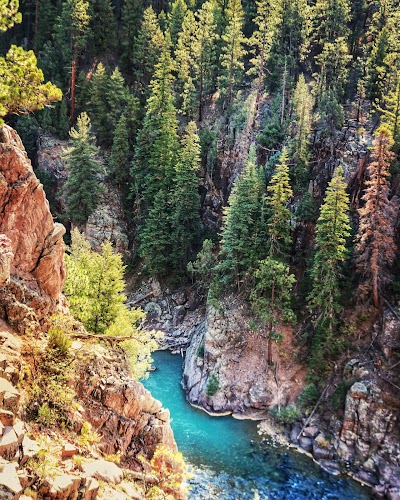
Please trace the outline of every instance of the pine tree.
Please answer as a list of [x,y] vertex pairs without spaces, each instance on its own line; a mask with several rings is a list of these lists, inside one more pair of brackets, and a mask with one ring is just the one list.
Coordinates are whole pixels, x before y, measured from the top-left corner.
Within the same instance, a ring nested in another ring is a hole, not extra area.
[[201,122],[204,100],[205,96],[209,94],[213,88],[213,80],[215,65],[215,49],[214,44],[216,37],[216,28],[214,11],[215,9],[212,2],[206,1],[195,15],[190,11],[186,13],[178,40],[176,51],[176,58],[178,74],[178,78],[181,88],[181,94],[183,101],[182,109],[184,113],[193,118],[198,118]]
[[171,37],[172,46],[174,49],[177,43],[178,36],[182,29],[183,20],[188,9],[188,7],[185,0],[174,0],[171,5],[171,9],[169,13],[167,18],[168,30]]
[[307,179],[310,151],[309,136],[311,132],[313,100],[303,74],[301,74],[297,83],[293,97],[294,117],[292,125],[293,137],[291,147],[291,156],[295,165],[293,168],[293,178],[295,185],[303,185]]
[[174,79],[172,75],[173,63],[170,52],[170,43],[167,35],[159,61],[155,67],[154,78],[151,83],[151,94],[147,102],[147,108],[143,126],[139,133],[131,171],[133,183],[133,192],[136,203],[136,216],[140,219],[142,210],[147,214],[139,230],[139,254],[144,260],[148,271],[153,275],[164,274],[172,268],[176,268],[177,263],[173,261],[173,242],[171,225],[173,189],[179,144],[177,130],[178,126],[172,86]]
[[174,236],[172,230],[171,218],[172,208],[171,206],[172,202],[170,192],[165,189],[160,189],[155,194],[144,223],[140,230],[140,239],[139,254],[145,263],[146,269],[152,276],[162,276],[169,272],[177,267],[177,263],[173,258],[173,242]]
[[148,92],[149,85],[154,74],[155,68],[163,49],[164,41],[164,36],[162,32],[156,15],[152,7],[148,7],[144,12],[143,18],[138,35],[135,39],[131,56],[138,93],[145,100],[148,96]]
[[124,279],[124,268],[121,255],[114,252],[110,242],[103,242],[100,253],[93,251],[83,235],[75,228],[72,232],[72,241],[66,256],[67,278],[64,291],[69,301],[71,311],[74,316],[81,321],[89,332],[96,334],[102,334],[128,338],[120,344],[129,359],[135,378],[143,377],[151,364],[151,352],[155,350],[157,344],[151,333],[142,329],[138,331],[137,325],[144,319],[144,313],[139,309],[128,309],[125,303],[127,298],[123,292],[126,286]]
[[306,0],[271,0],[271,6],[273,13],[270,19],[276,19],[271,27],[274,33],[270,59],[268,67],[273,69],[270,78],[272,84],[279,79],[284,71],[287,71],[289,82],[293,79],[297,79],[300,61],[303,60],[307,52],[307,47],[309,43],[310,21],[310,14],[308,5]]
[[350,32],[348,26],[351,11],[349,0],[318,0],[312,10],[313,14],[313,25],[312,36],[318,53],[315,58],[318,68],[317,101],[319,102],[323,93],[329,90],[334,91],[340,98],[347,78],[347,72],[346,67],[351,57],[348,53],[348,38]]
[[150,84],[151,94],[147,102],[147,108],[142,129],[139,131],[132,168],[133,191],[138,200],[144,200],[149,208],[156,193],[161,189],[167,191],[171,188],[174,175],[175,164],[179,147],[177,131],[178,126],[172,85],[174,79],[172,73],[174,67],[167,40],[164,46],[154,73],[154,78]]
[[219,79],[219,87],[221,94],[225,99],[228,106],[231,104],[234,93],[240,81],[240,76],[244,68],[243,59],[245,52],[244,46],[245,38],[243,34],[243,12],[241,0],[229,0],[227,10],[226,8],[228,23],[225,31],[222,36],[223,44],[220,60],[221,72]]
[[279,21],[277,13],[273,8],[271,4],[271,0],[257,0],[257,15],[253,21],[256,27],[249,41],[251,52],[255,55],[251,60],[251,67],[248,72],[249,75],[254,75],[257,81],[256,88],[256,114],[257,114],[262,91],[264,86],[264,82],[267,71],[267,65],[269,58],[273,40]]
[[76,89],[76,84],[78,73],[79,60],[81,53],[85,46],[88,34],[88,29],[90,18],[88,13],[89,5],[88,0],[68,0],[63,3],[61,16],[59,22],[59,34],[63,40],[59,42],[64,44],[61,48],[62,51],[66,50],[70,59],[71,68],[70,81],[70,117],[71,125],[75,124],[75,111]]
[[358,289],[362,299],[372,298],[374,306],[378,309],[385,286],[390,280],[389,270],[394,260],[396,248],[394,236],[394,226],[398,210],[396,200],[390,200],[389,168],[394,156],[390,149],[394,142],[391,134],[386,126],[381,125],[375,134],[374,149],[371,155],[372,162],[368,167],[368,179],[365,192],[362,199],[365,203],[359,211],[360,217],[355,249],[356,257],[356,269],[360,276],[361,281]]
[[12,45],[4,58],[0,56],[0,127],[3,123],[2,117],[8,114],[28,114],[53,102],[61,100],[62,94],[58,88],[49,82],[43,83],[44,78],[43,73],[37,66],[37,61],[33,51],[25,51],[20,47]]
[[269,217],[267,226],[268,246],[269,258],[283,258],[287,256],[290,250],[291,238],[291,213],[288,204],[293,195],[292,189],[290,185],[289,169],[288,164],[288,152],[286,148],[283,148],[279,162],[268,186],[267,205],[269,213]]
[[104,57],[107,53],[113,51],[116,47],[116,38],[117,28],[112,1],[110,0],[91,0],[91,14],[89,26],[88,49],[94,56]]
[[118,122],[115,132],[111,152],[109,164],[113,183],[114,183],[123,190],[126,190],[130,179],[129,172],[131,156],[130,151],[128,124],[125,114],[123,114]]
[[254,271],[255,285],[250,295],[250,300],[254,311],[256,315],[263,323],[267,331],[267,361],[269,365],[273,365],[273,358],[272,341],[279,341],[282,337],[282,333],[279,331],[278,324],[291,322],[296,318],[292,308],[292,291],[295,281],[295,277],[291,273],[288,265],[274,258],[267,258],[259,262],[259,267]]
[[256,164],[255,150],[252,146],[245,168],[236,180],[229,199],[229,204],[224,213],[224,224],[222,232],[220,258],[220,262],[217,268],[223,277],[222,281],[229,282],[234,281],[238,289],[242,288],[242,284],[254,269],[264,252],[262,246],[262,239],[264,228],[264,195],[263,182],[258,168]]
[[122,25],[120,41],[119,41],[121,49],[121,65],[126,74],[132,74],[133,68],[133,64],[132,55],[135,49],[135,42],[138,35],[140,24],[139,22],[142,18],[144,9],[142,0],[125,0],[122,10]]
[[337,95],[334,90],[327,90],[322,96],[320,107],[319,125],[325,130],[330,140],[331,157],[333,156],[335,151],[336,143],[337,130],[342,127],[344,118],[343,108],[339,102]]
[[378,107],[378,109],[382,114],[382,123],[386,125],[390,131],[392,135],[394,142],[396,151],[400,151],[400,70],[397,74],[394,90],[389,93],[384,100],[384,108]]
[[312,357],[312,364],[318,366],[328,355],[338,322],[338,318],[341,311],[341,291],[340,286],[342,265],[348,255],[346,247],[346,241],[350,235],[350,221],[347,212],[349,208],[349,197],[346,191],[346,184],[343,178],[343,168],[338,166],[327,188],[325,197],[316,226],[316,251],[310,275],[312,280],[312,290],[307,299],[309,308],[314,314],[315,320],[314,324],[316,332],[313,340]]
[[171,222],[174,247],[174,259],[176,263],[183,263],[186,268],[189,251],[200,231],[200,198],[198,188],[198,181],[196,173],[200,166],[200,142],[197,132],[196,124],[192,121],[188,125],[181,141],[181,147],[177,163],[172,194],[173,196],[173,204]]
[[110,148],[113,142],[114,133],[122,114],[126,111],[126,117],[131,116],[135,121],[135,116],[138,112],[138,105],[137,101],[130,93],[121,74],[117,68],[110,74],[105,69],[102,63],[99,63],[92,77],[90,92],[90,100],[88,104],[88,111],[95,131],[98,144],[107,148]]
[[100,189],[98,179],[100,164],[95,158],[97,150],[93,143],[94,139],[91,133],[91,127],[90,120],[86,113],[82,113],[77,120],[77,127],[71,129],[70,134],[72,146],[64,152],[68,174],[66,182],[64,186],[64,194],[67,206],[66,213],[72,222],[79,224],[85,224],[90,216],[94,211],[97,205],[99,192]]
[[349,34],[348,24],[350,20],[350,14],[351,12],[349,0],[317,0],[312,12],[313,18],[313,36],[316,43],[322,48],[325,43],[333,43],[339,38],[347,38]]

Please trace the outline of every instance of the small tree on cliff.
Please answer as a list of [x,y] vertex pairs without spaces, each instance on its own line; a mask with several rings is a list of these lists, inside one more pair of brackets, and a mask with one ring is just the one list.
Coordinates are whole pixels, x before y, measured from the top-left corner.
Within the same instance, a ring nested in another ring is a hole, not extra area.
[[374,149],[371,157],[373,161],[368,168],[368,178],[365,193],[361,199],[366,203],[359,211],[360,219],[355,248],[356,257],[355,261],[357,271],[361,278],[358,290],[363,300],[371,297],[375,307],[379,308],[379,298],[390,279],[389,271],[394,260],[396,247],[394,236],[394,226],[398,210],[398,206],[394,199],[390,200],[389,168],[394,156],[390,149],[394,142],[391,134],[388,128],[382,124],[377,131],[374,142]]
[[315,335],[313,341],[311,364],[317,366],[323,365],[331,344],[341,308],[340,300],[341,296],[340,286],[341,270],[342,264],[347,255],[345,244],[350,234],[350,222],[347,213],[349,206],[349,198],[346,192],[346,184],[343,178],[343,168],[338,167],[327,189],[325,199],[317,222],[316,233],[316,252],[311,272],[312,284],[312,291],[308,297],[309,308],[315,315]]
[[124,269],[121,255],[114,252],[110,242],[104,242],[99,253],[94,252],[82,234],[76,228],[72,233],[72,242],[66,257],[66,263],[68,275],[65,285],[64,292],[69,300],[72,314],[83,323],[87,330],[95,334],[102,334],[127,338],[121,344],[129,359],[136,379],[144,376],[151,363],[151,353],[157,346],[152,334],[144,330],[138,331],[137,326],[144,318],[144,313],[139,309],[128,309],[125,303],[126,297],[123,292],[125,288]]
[[250,295],[250,300],[255,313],[265,326],[267,331],[267,361],[270,366],[273,362],[272,344],[273,340],[279,341],[282,335],[277,327],[279,324],[293,321],[295,318],[291,303],[292,299],[292,289],[296,280],[294,275],[290,273],[289,266],[281,261],[269,257],[259,262],[259,266],[254,273],[255,285]]
[[86,223],[89,217],[93,212],[97,206],[100,187],[98,180],[100,164],[95,158],[97,149],[94,145],[94,138],[91,134],[91,129],[90,120],[86,113],[82,113],[77,120],[77,127],[71,129],[70,134],[72,146],[64,152],[68,173],[68,177],[64,187],[64,193],[67,205],[66,212],[71,221],[80,224]]

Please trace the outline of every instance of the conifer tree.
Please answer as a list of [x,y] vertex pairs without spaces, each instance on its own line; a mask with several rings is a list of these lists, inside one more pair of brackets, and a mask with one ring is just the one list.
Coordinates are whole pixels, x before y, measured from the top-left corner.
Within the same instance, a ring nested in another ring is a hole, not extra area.
[[273,355],[272,344],[274,340],[278,341],[282,338],[282,334],[279,330],[279,324],[291,322],[296,318],[291,305],[292,299],[292,289],[295,283],[295,277],[290,272],[289,266],[283,262],[277,259],[269,257],[260,261],[258,268],[254,271],[255,285],[250,295],[250,299],[254,312],[263,323],[267,331],[267,364],[273,365]]
[[140,25],[140,21],[142,18],[144,9],[142,0],[125,0],[122,10],[122,19],[121,40],[120,38],[122,68],[126,71],[127,74],[132,74],[133,68],[133,60],[132,55],[135,49],[135,43],[138,33]]
[[293,168],[293,179],[296,185],[303,184],[307,177],[308,164],[310,155],[309,136],[311,132],[313,100],[303,74],[301,74],[295,89],[293,100],[294,113],[293,128],[293,137],[291,147],[291,156],[295,164]]
[[273,38],[276,31],[279,20],[276,12],[271,4],[271,0],[257,0],[257,15],[253,21],[256,27],[249,41],[252,52],[254,56],[251,60],[251,67],[248,72],[249,75],[254,75],[257,81],[256,88],[256,113],[257,113],[267,70],[267,65],[270,54]]
[[293,195],[292,189],[290,185],[289,169],[288,164],[288,152],[285,147],[282,151],[281,156],[274,173],[268,186],[267,205],[269,213],[269,217],[267,226],[268,246],[269,257],[278,259],[286,257],[290,250],[291,238],[291,213],[288,204]]
[[289,80],[297,79],[300,61],[303,60],[308,50],[310,26],[310,14],[308,5],[306,0],[270,0],[272,13],[270,17],[271,27],[274,33],[270,60],[268,65],[272,72],[270,77],[272,84],[282,78],[283,71],[287,71]]
[[144,199],[146,205],[150,207],[156,193],[161,189],[168,192],[171,187],[174,175],[175,164],[179,147],[177,131],[178,126],[172,85],[174,79],[172,73],[174,67],[167,40],[163,47],[160,59],[155,69],[154,78],[150,84],[151,94],[147,102],[146,115],[143,122],[143,126],[138,135],[137,143],[132,168],[133,192],[139,200]]
[[88,0],[68,0],[63,3],[61,16],[59,22],[59,34],[63,39],[64,44],[61,51],[66,51],[70,57],[71,70],[70,79],[70,118],[72,126],[75,122],[76,80],[77,82],[79,60],[81,53],[85,46],[87,40],[90,17],[88,13],[89,5]]
[[316,333],[313,340],[312,355],[312,364],[318,366],[329,353],[341,309],[341,294],[340,285],[342,265],[347,256],[346,241],[350,235],[350,221],[347,212],[349,208],[349,197],[346,191],[346,184],[343,178],[343,168],[338,166],[327,188],[325,197],[316,226],[316,251],[311,272],[312,290],[307,299],[310,310],[314,312],[315,318],[314,324]]
[[118,122],[113,141],[109,164],[113,183],[114,183],[123,190],[126,190],[130,179],[129,173],[130,163],[130,146],[129,141],[128,122],[124,113]]
[[61,100],[62,94],[58,88],[49,82],[43,83],[44,77],[43,73],[37,66],[37,61],[33,51],[26,51],[20,47],[12,45],[5,57],[0,57],[0,127],[3,123],[2,117],[8,114],[28,114],[53,102]]
[[381,125],[375,134],[374,149],[371,155],[372,162],[367,168],[368,176],[365,193],[362,198],[365,203],[359,211],[360,218],[355,250],[356,257],[355,262],[361,281],[358,289],[362,299],[372,298],[374,306],[378,308],[386,285],[390,279],[389,271],[394,259],[396,249],[394,235],[394,227],[398,209],[397,202],[390,199],[389,168],[394,156],[390,149],[394,142],[391,133],[385,125]]
[[176,58],[178,74],[178,78],[181,88],[181,93],[183,100],[182,110],[190,117],[197,118],[201,121],[204,101],[205,96],[212,90],[213,80],[215,65],[215,49],[214,44],[216,37],[216,28],[214,11],[215,9],[212,2],[206,1],[193,17],[191,10],[186,13],[178,40],[176,52]]
[[78,118],[76,128],[71,129],[70,134],[72,146],[64,152],[68,172],[68,176],[64,188],[64,194],[67,206],[66,213],[72,222],[79,224],[85,224],[97,206],[99,190],[100,190],[98,179],[100,168],[100,164],[95,158],[97,150],[94,144],[94,139],[91,133],[91,126],[89,117],[86,113],[82,113]]
[[351,58],[348,53],[348,42],[349,30],[348,26],[351,11],[349,0],[318,0],[312,10],[313,14],[313,39],[318,53],[315,59],[318,67],[317,101],[320,101],[323,93],[328,90],[334,91],[340,98],[347,78],[346,66]]
[[330,141],[331,156],[333,156],[335,151],[337,130],[342,127],[344,118],[343,109],[334,90],[327,90],[322,96],[320,107],[319,125],[326,131]]
[[396,79],[394,89],[384,99],[384,108],[378,107],[378,109],[382,114],[382,123],[386,125],[390,131],[393,138],[396,151],[400,151],[400,71],[398,71]]
[[88,35],[89,51],[95,56],[99,56],[104,58],[105,55],[116,47],[116,38],[117,28],[112,1],[110,0],[91,0],[91,14],[89,26],[89,37]]
[[188,7],[185,0],[174,0],[171,5],[171,9],[168,15],[167,20],[168,28],[171,38],[172,46],[174,49],[177,43],[178,36],[182,29],[183,20],[188,9]]
[[134,122],[138,111],[138,105],[137,101],[130,93],[121,74],[117,68],[110,74],[104,67],[102,63],[99,63],[93,76],[92,77],[88,109],[95,132],[98,144],[105,147],[110,148],[113,142],[114,133],[120,118],[125,110],[127,119]]
[[243,33],[243,19],[244,15],[241,3],[241,0],[228,0],[228,5],[226,10],[228,21],[227,27],[222,37],[223,43],[221,57],[220,56],[221,73],[219,79],[219,87],[221,94],[225,99],[228,106],[231,104],[235,90],[236,90],[240,80],[240,75],[244,69],[243,58],[245,54],[244,44],[245,40]]
[[182,263],[186,267],[188,259],[188,253],[200,230],[200,198],[198,190],[198,181],[196,173],[200,166],[200,142],[197,132],[196,124],[192,121],[188,125],[181,141],[181,146],[176,168],[172,194],[173,200],[173,204],[171,221],[174,246],[174,257],[176,263]]
[[158,61],[164,45],[164,36],[162,32],[156,15],[151,6],[144,11],[143,18],[137,37],[135,39],[132,54],[131,54],[138,94],[145,99],[148,97],[148,88],[154,74],[155,67]]
[[140,229],[139,235],[140,239],[139,254],[145,263],[146,269],[152,276],[162,276],[169,272],[177,267],[177,263],[173,260],[173,236],[171,218],[172,212],[170,192],[168,190],[160,188],[155,194],[143,225]]
[[221,243],[220,262],[217,269],[223,276],[222,281],[229,282],[234,281],[239,290],[243,281],[249,276],[264,253],[262,246],[262,236],[264,229],[264,195],[263,184],[259,169],[256,164],[255,150],[254,145],[250,151],[246,166],[236,180],[229,199],[229,206],[225,209]]

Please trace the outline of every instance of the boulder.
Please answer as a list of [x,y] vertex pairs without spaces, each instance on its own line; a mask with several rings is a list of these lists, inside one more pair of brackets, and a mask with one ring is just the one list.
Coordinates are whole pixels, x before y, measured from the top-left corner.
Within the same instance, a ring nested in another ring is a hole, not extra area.
[[6,500],[13,500],[18,498],[22,492],[22,487],[18,476],[16,470],[17,464],[9,464],[5,465],[0,473],[0,498]]
[[50,482],[50,489],[48,497],[49,498],[60,500],[74,500],[78,498],[78,489],[80,485],[81,479],[80,477],[64,474],[65,475],[58,476]]
[[1,409],[0,410],[0,422],[5,426],[13,426],[15,421],[15,414],[7,410]]
[[69,443],[65,443],[62,449],[61,455],[63,460],[66,459],[73,457],[77,452],[77,448],[73,445]]
[[82,488],[81,489],[82,500],[94,500],[97,496],[99,488],[99,484],[97,480],[91,477],[87,477],[89,478],[83,478],[84,482],[84,484]]
[[0,438],[0,456],[8,460],[12,460],[16,455],[18,451],[19,445],[20,443],[19,438],[12,427],[5,427],[3,434]]
[[108,483],[118,484],[122,481],[123,477],[123,473],[122,469],[118,467],[115,463],[104,460],[94,460],[96,461],[88,462],[82,465],[83,472],[88,476],[100,480],[104,481]]
[[23,438],[21,450],[22,454],[21,458],[20,459],[20,465],[23,466],[29,459],[34,457],[35,456],[36,456],[40,449],[40,445],[35,441],[31,439],[26,435]]

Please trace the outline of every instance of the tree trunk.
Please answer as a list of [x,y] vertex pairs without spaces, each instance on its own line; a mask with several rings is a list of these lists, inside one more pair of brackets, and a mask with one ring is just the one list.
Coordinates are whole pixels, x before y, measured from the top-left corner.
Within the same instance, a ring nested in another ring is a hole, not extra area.
[[267,345],[267,364],[271,367],[273,363],[272,350],[272,341],[271,336],[273,328],[273,317],[272,315],[274,311],[275,291],[275,284],[273,284],[271,292],[271,315],[269,323],[269,331]]
[[74,48],[73,51],[73,57],[71,71],[70,95],[71,106],[70,121],[71,126],[73,126],[75,122],[75,96],[76,86],[77,72],[78,60],[78,56],[76,48]]
[[380,307],[379,306],[379,302],[378,281],[378,249],[374,249],[372,254],[371,263],[372,284],[373,298],[373,303],[376,308]]

